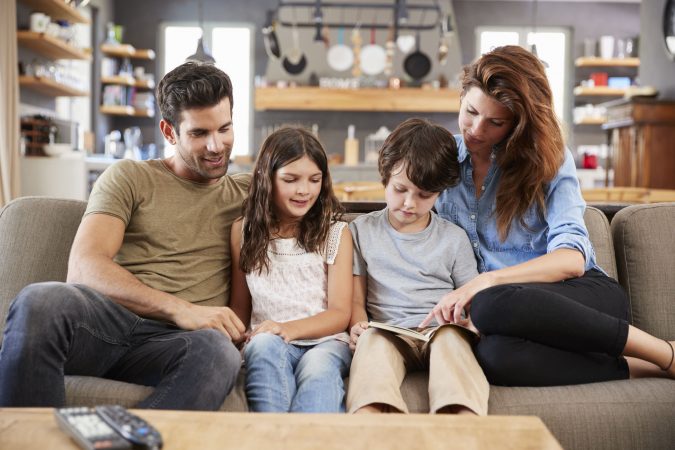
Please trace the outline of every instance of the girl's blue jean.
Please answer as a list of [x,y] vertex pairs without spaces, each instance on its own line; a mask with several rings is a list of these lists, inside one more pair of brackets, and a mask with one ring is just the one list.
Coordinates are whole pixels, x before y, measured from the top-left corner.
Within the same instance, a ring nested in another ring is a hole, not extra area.
[[345,411],[344,404],[345,390],[343,380],[348,374],[352,356],[351,351],[346,343],[336,340],[328,340],[312,346],[304,346],[287,343],[279,336],[267,332],[254,336],[247,344],[243,353],[246,364],[246,391],[250,410],[257,412],[289,412],[336,413]]

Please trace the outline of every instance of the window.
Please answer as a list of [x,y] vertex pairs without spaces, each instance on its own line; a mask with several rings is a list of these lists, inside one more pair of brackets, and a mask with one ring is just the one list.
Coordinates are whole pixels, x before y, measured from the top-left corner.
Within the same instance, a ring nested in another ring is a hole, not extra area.
[[539,27],[537,32],[532,32],[530,27],[478,27],[477,32],[477,47],[482,54],[496,47],[506,45],[519,45],[529,49],[533,43],[536,44],[538,57],[547,64],[546,72],[553,94],[555,111],[562,122],[566,119],[564,112],[568,110],[567,105],[569,93],[567,88],[568,72],[568,46],[570,31],[564,28]]
[[[214,24],[204,23],[204,43],[216,61],[215,65],[229,75],[233,84],[234,107],[233,112],[233,122],[235,138],[232,156],[251,154],[250,148],[252,140],[252,86],[253,60],[252,55],[253,41],[253,27],[245,24]],[[187,57],[195,53],[198,40],[202,33],[199,26],[175,24],[163,24],[162,29],[163,44],[161,48],[162,67],[165,74],[185,61]]]

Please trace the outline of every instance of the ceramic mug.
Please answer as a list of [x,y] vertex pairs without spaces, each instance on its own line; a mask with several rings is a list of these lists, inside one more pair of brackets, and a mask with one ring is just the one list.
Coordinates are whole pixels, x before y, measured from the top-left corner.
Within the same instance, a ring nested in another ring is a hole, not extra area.
[[48,26],[50,22],[50,17],[40,12],[35,12],[30,15],[30,30],[34,32],[43,33],[47,31]]

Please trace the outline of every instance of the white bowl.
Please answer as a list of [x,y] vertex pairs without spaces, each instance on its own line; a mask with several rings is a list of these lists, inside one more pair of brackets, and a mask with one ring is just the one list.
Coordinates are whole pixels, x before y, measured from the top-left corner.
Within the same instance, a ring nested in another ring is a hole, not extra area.
[[44,152],[49,156],[59,156],[73,151],[72,145],[68,143],[55,143],[53,144],[48,144],[44,146]]

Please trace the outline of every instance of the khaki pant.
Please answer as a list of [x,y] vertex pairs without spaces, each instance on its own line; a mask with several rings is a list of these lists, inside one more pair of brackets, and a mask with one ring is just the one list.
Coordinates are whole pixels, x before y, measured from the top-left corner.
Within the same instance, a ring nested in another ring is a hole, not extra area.
[[487,415],[489,384],[472,351],[470,334],[456,327],[441,327],[430,342],[401,337],[389,332],[372,328],[368,329],[359,338],[351,367],[346,404],[347,410],[351,413],[366,405],[377,403],[389,405],[398,410],[407,413],[408,409],[401,395],[400,388],[407,372],[429,369],[429,396],[430,412],[434,413],[445,406],[456,405],[464,406],[481,416]]

